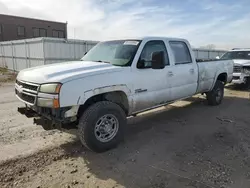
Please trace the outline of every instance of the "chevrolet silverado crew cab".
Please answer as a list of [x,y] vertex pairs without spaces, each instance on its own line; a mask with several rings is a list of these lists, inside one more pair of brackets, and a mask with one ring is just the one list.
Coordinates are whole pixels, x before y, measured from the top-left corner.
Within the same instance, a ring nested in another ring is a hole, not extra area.
[[234,49],[225,53],[220,59],[223,60],[232,60],[234,61],[234,65],[233,78],[232,83],[237,84],[246,84],[248,87],[250,84],[250,49]]
[[77,128],[80,139],[83,145],[95,152],[102,152],[115,147],[123,138],[126,127],[126,117],[133,116],[141,112],[168,104],[181,99],[187,98],[200,93],[206,94],[207,100],[209,105],[219,105],[222,101],[224,94],[224,84],[232,80],[233,68],[233,60],[221,60],[197,63],[188,41],[184,39],[155,37],[142,38],[125,40],[117,40],[100,42],[87,53],[81,60],[54,64],[31,68],[20,71],[16,79],[15,90],[17,98],[26,105],[22,108],[18,108],[19,112],[29,117],[35,117],[35,123],[42,125],[45,129],[60,128],[71,126],[70,128]]

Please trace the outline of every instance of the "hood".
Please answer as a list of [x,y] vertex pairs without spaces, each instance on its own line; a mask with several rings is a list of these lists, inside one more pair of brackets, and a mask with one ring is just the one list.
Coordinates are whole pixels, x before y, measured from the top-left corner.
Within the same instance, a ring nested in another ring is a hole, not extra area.
[[234,65],[241,66],[250,66],[250,60],[237,59],[233,60],[234,64]]
[[72,61],[70,62],[58,63],[47,65],[25,69],[19,72],[17,79],[20,80],[39,84],[51,82],[59,82],[64,83],[68,81],[88,76],[107,73],[121,71],[123,67],[114,66],[110,64],[106,63],[99,62],[83,61]]

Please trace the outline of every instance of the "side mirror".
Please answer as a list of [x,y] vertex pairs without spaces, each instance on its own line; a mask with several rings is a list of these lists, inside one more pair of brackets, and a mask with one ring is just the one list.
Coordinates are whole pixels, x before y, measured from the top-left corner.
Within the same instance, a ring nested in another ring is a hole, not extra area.
[[220,59],[220,57],[218,56],[216,56],[216,59]]
[[87,54],[87,50],[84,54],[85,56]]
[[152,57],[152,69],[163,69],[165,66],[164,56],[164,52],[163,51],[159,51],[157,52],[153,52]]
[[140,69],[146,68],[145,67],[145,60],[141,59],[140,59],[137,64],[137,68]]

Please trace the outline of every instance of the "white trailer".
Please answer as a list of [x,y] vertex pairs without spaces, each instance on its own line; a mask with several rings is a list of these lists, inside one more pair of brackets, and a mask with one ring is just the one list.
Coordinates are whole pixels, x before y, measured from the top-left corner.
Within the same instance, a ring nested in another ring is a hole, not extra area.
[[35,38],[33,39],[20,40],[1,42],[0,45],[0,67],[5,67],[10,70],[19,71],[23,69],[38,66],[66,61],[76,60],[81,58],[85,52],[89,50],[99,42],[95,41],[77,40],[50,38]]

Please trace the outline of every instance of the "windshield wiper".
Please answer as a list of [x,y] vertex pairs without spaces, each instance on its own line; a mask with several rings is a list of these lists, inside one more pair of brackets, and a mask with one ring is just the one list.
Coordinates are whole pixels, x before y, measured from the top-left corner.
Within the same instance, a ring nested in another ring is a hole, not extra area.
[[[107,61],[97,60],[92,60],[93,62],[97,62],[106,63],[110,64],[111,63]],[[80,59],[80,61],[86,61],[86,60]],[[89,60],[87,60],[87,61],[88,61]]]
[[106,63],[110,64],[110,62],[106,61],[98,60],[94,62],[99,62]]

